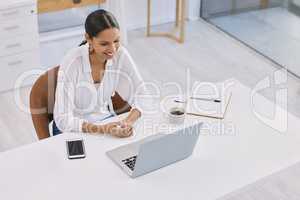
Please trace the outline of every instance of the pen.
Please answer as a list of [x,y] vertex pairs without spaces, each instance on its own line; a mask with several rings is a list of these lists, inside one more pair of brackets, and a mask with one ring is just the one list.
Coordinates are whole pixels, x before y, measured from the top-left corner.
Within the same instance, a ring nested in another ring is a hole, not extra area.
[[189,97],[192,99],[199,100],[208,101],[212,101],[218,103],[222,102],[221,101],[220,99],[206,98],[196,97]]
[[[194,97],[190,97],[190,99],[200,100],[205,101],[212,101],[217,103],[221,103],[221,100],[220,99],[206,98]],[[175,99],[174,102],[181,103],[186,103],[186,101],[179,100]]]

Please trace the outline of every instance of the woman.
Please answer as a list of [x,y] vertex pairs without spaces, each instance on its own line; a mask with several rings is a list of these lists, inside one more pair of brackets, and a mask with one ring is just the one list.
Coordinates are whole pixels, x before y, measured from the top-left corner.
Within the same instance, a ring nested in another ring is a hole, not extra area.
[[[54,111],[53,136],[62,132],[83,132],[95,134],[99,134],[108,133],[114,136],[121,137],[129,137],[132,133],[132,127],[136,120],[140,117],[142,112],[141,108],[137,107],[136,93],[143,94],[144,92],[143,81],[131,57],[125,48],[120,45],[120,33],[119,26],[114,16],[110,13],[104,10],[98,10],[88,15],[85,24],[85,36],[86,40],[78,47],[69,52],[64,58],[59,68]],[[132,106],[128,116],[123,121],[103,124],[96,123],[114,114],[113,111],[111,97],[116,92]]]

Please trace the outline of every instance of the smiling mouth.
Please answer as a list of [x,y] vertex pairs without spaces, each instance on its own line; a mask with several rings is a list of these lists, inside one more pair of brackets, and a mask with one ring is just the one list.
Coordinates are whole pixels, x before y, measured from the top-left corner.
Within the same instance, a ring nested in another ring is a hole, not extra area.
[[105,55],[109,57],[113,57],[114,54],[112,53],[104,53]]

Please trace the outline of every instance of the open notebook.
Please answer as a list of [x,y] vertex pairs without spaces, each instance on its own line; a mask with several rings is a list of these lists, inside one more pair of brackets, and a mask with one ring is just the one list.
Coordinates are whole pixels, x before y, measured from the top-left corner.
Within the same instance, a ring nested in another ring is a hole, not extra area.
[[192,93],[188,99],[187,98],[186,113],[188,114],[208,117],[220,119],[224,119],[225,115],[230,103],[232,95],[232,89],[233,83],[226,81],[221,83],[200,83],[197,87],[193,89]]

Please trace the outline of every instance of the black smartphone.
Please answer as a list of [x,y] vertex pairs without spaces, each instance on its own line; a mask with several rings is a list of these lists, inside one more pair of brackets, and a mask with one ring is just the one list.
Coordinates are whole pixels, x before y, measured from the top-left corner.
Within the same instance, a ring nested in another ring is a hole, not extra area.
[[83,139],[72,139],[74,140],[70,140],[66,141],[68,157],[70,159],[74,159],[85,158],[85,151]]
[[77,4],[81,3],[81,0],[73,0],[74,5],[75,4]]

